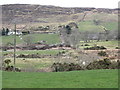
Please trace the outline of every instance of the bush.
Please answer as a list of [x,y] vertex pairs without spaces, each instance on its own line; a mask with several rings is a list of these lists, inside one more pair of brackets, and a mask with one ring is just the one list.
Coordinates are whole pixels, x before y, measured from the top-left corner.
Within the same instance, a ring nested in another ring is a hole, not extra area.
[[105,51],[101,51],[97,53],[99,54],[97,55],[102,56],[107,56],[107,53]]
[[72,63],[62,63],[64,64],[60,63],[55,63],[50,67],[53,68],[53,72],[57,72],[66,71],[70,71],[79,70],[83,70],[83,69],[80,65]]
[[60,63],[54,63],[51,67],[53,72],[58,72],[67,71],[82,70],[88,70],[103,69],[120,69],[120,63],[119,59],[116,63],[116,61],[112,62],[107,58],[105,58],[105,59],[97,61],[92,62],[86,66],[85,67],[81,67],[80,65],[72,63],[62,63],[64,64]]
[[29,54],[27,55],[21,54],[16,57],[18,58],[41,58],[39,54]]
[[21,54],[16,57],[18,58],[26,58],[26,55],[22,54]]
[[85,46],[83,44],[80,46]]
[[89,65],[85,68],[89,70],[96,69],[118,69],[119,67],[118,66],[120,65],[120,61],[115,62],[111,62],[110,60],[106,58],[107,59],[96,61],[95,61],[89,64]]
[[[8,71],[14,71],[14,66],[10,66],[11,60],[9,59],[8,59],[4,60],[4,62],[5,66],[3,66],[3,70]],[[16,73],[17,72],[18,72],[22,71],[18,68],[15,68]]]
[[[14,66],[7,66],[5,69],[5,71],[14,71]],[[21,72],[22,71],[18,68],[15,68],[16,73],[17,72]]]
[[112,64],[110,64],[109,69],[120,69],[120,61],[116,61],[118,62],[112,62]]
[[120,49],[120,47],[116,47],[115,49]]
[[2,47],[2,51],[7,51],[7,47],[3,46],[5,47]]
[[12,62],[11,61],[10,59],[6,59],[5,61],[4,59],[4,64],[8,66],[10,66],[8,65]]
[[119,55],[120,51],[117,52]]
[[85,44],[84,46],[91,46],[89,44]]
[[87,48],[89,47],[83,49],[86,50],[100,50],[107,49],[103,46],[93,46],[95,47],[91,47]]

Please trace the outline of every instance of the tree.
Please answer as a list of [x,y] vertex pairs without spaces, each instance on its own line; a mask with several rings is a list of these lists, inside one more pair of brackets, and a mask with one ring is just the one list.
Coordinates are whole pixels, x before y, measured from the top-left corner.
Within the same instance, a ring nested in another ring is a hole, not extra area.
[[6,30],[6,35],[8,35],[9,31],[8,27]]
[[65,26],[59,26],[60,36],[62,43],[69,45],[76,48],[78,47],[78,43],[80,42],[80,34],[78,26],[76,23],[84,21],[85,17],[86,17],[87,13],[84,13],[82,18],[75,23],[76,22],[72,22]]
[[6,35],[6,31],[4,27],[2,30],[2,36]]
[[73,28],[75,29],[72,29],[70,36],[70,45],[75,48],[77,48],[80,41],[80,33],[78,28]]
[[83,32],[81,36],[82,40],[84,40],[84,42],[89,42],[90,40],[89,41],[89,36],[90,32],[88,31],[84,31],[86,32]]
[[65,27],[67,26],[59,26],[59,30],[61,42],[65,45],[70,45],[69,40],[69,32],[67,30],[69,29]]
[[31,45],[33,43],[34,39],[34,37],[30,35],[28,35],[24,37],[23,40],[24,41],[26,45]]
[[62,43],[65,43],[63,44],[68,45],[72,47],[76,48],[78,43],[79,43],[80,39],[79,37],[80,35],[79,30],[77,24],[72,22],[73,23],[69,23],[69,24],[65,26],[61,26],[59,30],[60,32],[60,36]]
[[67,25],[66,28],[66,32],[67,34],[71,34],[71,29],[69,25]]
[[109,30],[107,30],[104,26],[103,30],[104,29],[105,40],[108,41]]

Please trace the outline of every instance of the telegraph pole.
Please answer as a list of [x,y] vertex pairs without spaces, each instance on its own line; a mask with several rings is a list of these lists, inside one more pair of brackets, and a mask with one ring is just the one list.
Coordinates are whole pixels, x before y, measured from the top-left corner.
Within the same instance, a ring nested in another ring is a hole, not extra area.
[[15,69],[16,57],[16,25],[15,23],[14,30],[15,34],[14,35],[14,65],[13,70],[15,73]]

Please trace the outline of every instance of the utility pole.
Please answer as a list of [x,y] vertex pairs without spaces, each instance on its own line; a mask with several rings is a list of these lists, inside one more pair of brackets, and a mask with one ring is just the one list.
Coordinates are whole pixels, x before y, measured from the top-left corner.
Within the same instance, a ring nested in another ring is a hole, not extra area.
[[16,58],[16,25],[15,23],[14,30],[15,28],[14,33],[15,31],[14,38],[14,65],[13,69],[14,69],[13,71],[15,72],[15,68]]

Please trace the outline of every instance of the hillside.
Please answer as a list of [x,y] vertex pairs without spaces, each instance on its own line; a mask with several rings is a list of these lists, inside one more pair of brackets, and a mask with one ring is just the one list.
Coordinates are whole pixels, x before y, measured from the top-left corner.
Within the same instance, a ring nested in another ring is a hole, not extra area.
[[100,20],[104,22],[117,22],[118,20],[117,15],[118,17],[118,9],[114,9],[96,8],[77,8],[79,7],[73,8],[68,8],[52,6],[37,5],[21,4],[10,4],[8,5],[2,5],[2,19],[3,27],[12,27],[12,24],[16,22],[18,27],[18,28],[22,28],[26,26],[26,28],[34,26],[44,25],[48,25],[52,24],[52,25],[56,24],[60,24],[67,23],[71,21],[74,21],[79,22],[83,17],[86,12],[85,22],[86,21],[93,21],[95,19]]

